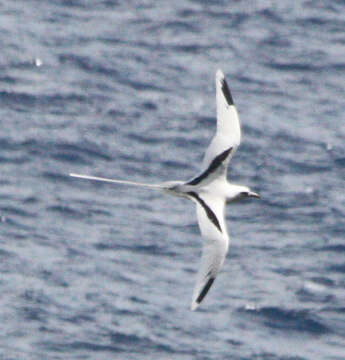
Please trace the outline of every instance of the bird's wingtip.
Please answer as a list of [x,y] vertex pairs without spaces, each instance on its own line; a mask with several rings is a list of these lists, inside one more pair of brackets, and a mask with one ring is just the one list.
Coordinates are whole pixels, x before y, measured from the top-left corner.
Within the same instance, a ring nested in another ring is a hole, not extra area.
[[225,75],[224,77],[224,74],[221,69],[218,69],[216,72],[216,80],[219,81],[223,79],[224,79]]
[[196,301],[193,301],[190,307],[191,312],[192,311],[195,311],[199,305]]
[[234,105],[233,99],[224,74],[219,68],[216,73],[216,86],[223,94],[228,105]]

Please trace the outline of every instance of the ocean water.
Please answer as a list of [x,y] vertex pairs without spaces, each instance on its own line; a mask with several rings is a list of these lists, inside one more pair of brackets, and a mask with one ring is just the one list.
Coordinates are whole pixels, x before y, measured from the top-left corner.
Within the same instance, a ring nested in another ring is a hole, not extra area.
[[[345,149],[344,82],[345,62],[345,2],[341,0],[288,2],[250,1],[56,0],[50,1],[19,0],[1,2],[0,7],[0,307],[0,358],[5,360],[26,359],[143,359],[340,360],[345,358]],[[202,244],[193,203],[148,191],[69,178],[69,172],[149,182],[190,178],[198,172],[203,153],[215,130],[215,98],[214,75],[219,67],[226,74],[242,123],[242,143],[231,163],[229,178],[234,182],[248,185],[261,194],[262,199],[227,205],[227,220],[231,246],[223,269],[198,311],[192,313],[189,309]]]

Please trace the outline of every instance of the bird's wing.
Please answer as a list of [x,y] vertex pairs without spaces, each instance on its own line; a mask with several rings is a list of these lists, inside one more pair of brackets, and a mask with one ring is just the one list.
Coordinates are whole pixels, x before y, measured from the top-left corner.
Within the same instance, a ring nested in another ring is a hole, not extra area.
[[232,148],[229,148],[218,155],[214,158],[208,166],[203,172],[186,183],[186,185],[206,185],[211,182],[216,178],[226,173],[226,169],[232,152]]
[[219,69],[216,73],[216,93],[217,115],[217,128],[216,133],[205,153],[203,164],[203,171],[207,170],[210,165],[214,160],[218,156],[226,151],[230,152],[227,157],[225,162],[223,164],[223,174],[226,175],[227,166],[230,160],[240,143],[241,137],[241,133],[239,119],[236,108],[234,104],[232,96],[226,80],[222,71]]
[[195,310],[203,300],[209,290],[222,266],[228,249],[229,239],[225,223],[224,216],[225,200],[220,198],[215,198],[209,195],[202,195],[192,192],[188,194],[197,204],[197,214],[199,227],[204,240],[200,267],[198,272],[191,306],[191,310]]

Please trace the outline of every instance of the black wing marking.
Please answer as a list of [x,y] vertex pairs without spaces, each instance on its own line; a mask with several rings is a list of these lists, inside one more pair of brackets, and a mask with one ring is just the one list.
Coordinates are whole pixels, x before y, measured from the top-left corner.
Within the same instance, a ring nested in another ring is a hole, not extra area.
[[230,105],[234,105],[233,99],[229,88],[226,80],[224,77],[221,81],[222,89],[223,94],[229,106]]
[[206,203],[203,199],[202,200],[196,192],[188,192],[187,194],[194,198],[203,208],[205,211],[207,216],[212,223],[216,226],[218,230],[222,233],[222,230],[219,222],[218,219],[212,210]]
[[213,160],[207,169],[201,174],[197,177],[188,182],[187,185],[196,185],[198,184],[205,179],[211,174],[217,170],[229,155],[234,147],[231,147],[227,150],[226,150],[214,158]]
[[208,292],[213,283],[215,279],[216,278],[212,278],[214,277],[210,278],[203,288],[198,297],[196,300],[196,301],[199,305],[204,298]]

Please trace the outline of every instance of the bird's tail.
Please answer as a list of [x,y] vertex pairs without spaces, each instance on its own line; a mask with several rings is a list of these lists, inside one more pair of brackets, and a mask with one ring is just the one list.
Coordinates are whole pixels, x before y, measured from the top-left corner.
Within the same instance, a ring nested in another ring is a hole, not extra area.
[[136,186],[154,189],[161,190],[165,190],[166,186],[162,183],[163,184],[149,184],[136,182],[124,180],[111,179],[107,178],[97,177],[93,176],[70,173],[69,175],[72,177],[80,178],[84,179],[113,183],[124,184],[132,186]]

